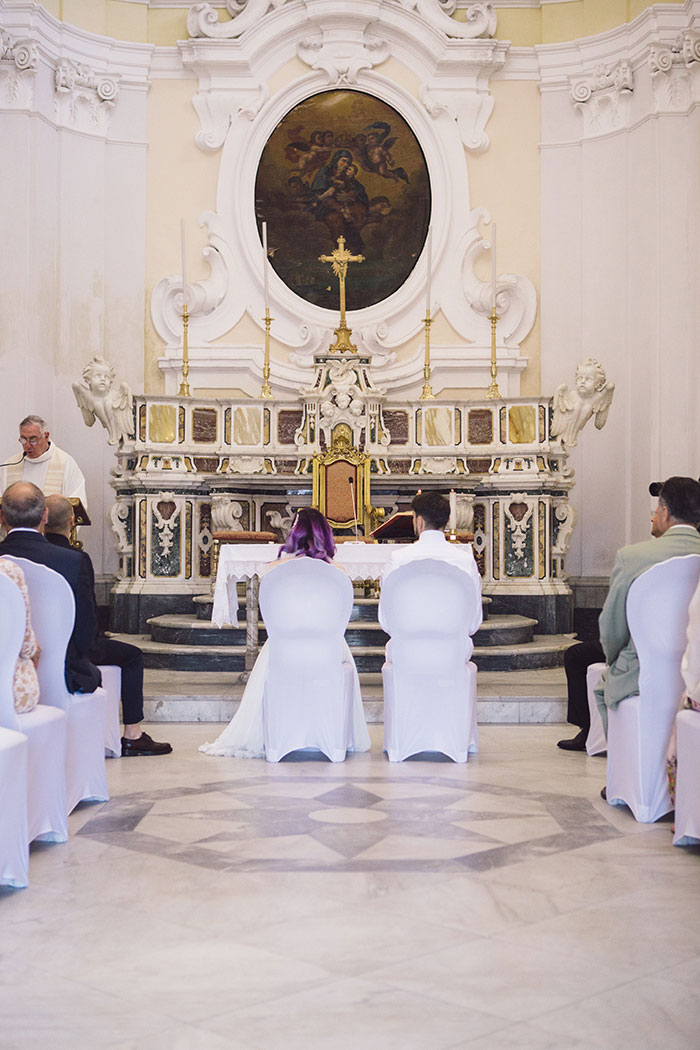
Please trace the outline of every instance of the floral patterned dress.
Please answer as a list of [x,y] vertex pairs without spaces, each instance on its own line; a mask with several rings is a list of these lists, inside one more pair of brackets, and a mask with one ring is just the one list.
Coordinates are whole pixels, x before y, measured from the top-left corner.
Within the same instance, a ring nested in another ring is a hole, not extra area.
[[14,680],[14,700],[15,710],[19,713],[26,713],[35,707],[39,699],[39,684],[33,659],[39,655],[40,648],[31,625],[28,589],[21,568],[8,558],[0,557],[0,571],[14,582],[18,587],[24,600],[26,611],[25,635],[15,669]]

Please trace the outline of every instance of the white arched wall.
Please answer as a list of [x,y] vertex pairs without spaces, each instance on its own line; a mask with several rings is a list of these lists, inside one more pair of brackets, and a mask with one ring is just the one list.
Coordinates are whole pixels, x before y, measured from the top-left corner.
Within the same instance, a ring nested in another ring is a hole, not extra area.
[[108,481],[115,459],[101,426],[87,432],[70,387],[93,354],[104,354],[133,389],[142,389],[144,350],[146,103],[151,46],[118,42],[73,29],[33,3],[0,4],[1,22],[12,49],[0,62],[0,120],[3,244],[12,247],[0,255],[0,385],[3,408],[0,418],[0,448],[3,456],[18,451],[17,423],[28,412],[44,416],[57,443],[76,458],[85,473],[92,526],[81,535],[99,573],[115,571],[117,561],[107,510],[114,498]]
[[649,482],[675,474],[700,475],[700,356],[698,350],[700,279],[700,2],[690,0],[685,5],[654,6],[630,24],[607,34],[570,44],[536,48],[541,74],[542,100],[542,382],[545,392],[571,381],[577,362],[588,355],[599,357],[617,388],[605,431],[584,430],[570,460],[577,476],[571,500],[579,515],[566,565],[569,574],[586,577],[608,575],[618,547],[649,536]]

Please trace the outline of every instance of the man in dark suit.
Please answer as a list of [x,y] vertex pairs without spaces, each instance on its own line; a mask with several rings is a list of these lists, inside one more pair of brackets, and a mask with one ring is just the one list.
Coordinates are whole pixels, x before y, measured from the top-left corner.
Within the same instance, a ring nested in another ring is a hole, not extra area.
[[0,556],[7,555],[26,559],[50,567],[64,577],[73,591],[76,611],[74,627],[67,648],[65,666],[65,681],[70,692],[93,692],[101,683],[100,671],[88,659],[88,652],[96,637],[98,626],[90,577],[78,553],[71,550],[57,550],[50,545],[38,530],[45,522],[47,515],[43,493],[30,482],[16,482],[3,493],[0,517],[9,534],[0,544]]
[[[0,544],[0,556],[7,555],[27,559],[47,566],[62,575],[70,585],[75,599],[75,624],[66,652],[65,674],[67,687],[72,692],[92,693],[101,683],[101,675],[95,657],[105,663],[119,663],[114,659],[109,658],[102,661],[102,653],[99,647],[97,612],[94,590],[94,574],[89,556],[85,553],[71,549],[69,544],[51,544],[38,530],[47,523],[48,511],[43,493],[31,483],[17,482],[3,493],[0,518],[9,534]],[[169,753],[172,749],[169,744],[159,744],[140,730],[139,720],[125,726],[125,734],[122,740],[122,755],[152,755]],[[72,512],[71,504],[64,500]],[[141,659],[141,681],[143,672]]]

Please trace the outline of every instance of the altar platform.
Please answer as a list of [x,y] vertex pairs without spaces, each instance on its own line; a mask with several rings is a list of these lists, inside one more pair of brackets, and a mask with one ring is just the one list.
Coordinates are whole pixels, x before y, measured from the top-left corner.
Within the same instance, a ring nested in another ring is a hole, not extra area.
[[[239,676],[221,672],[174,671],[166,669],[146,669],[145,676],[144,707],[147,722],[188,723],[201,722],[228,723],[237,710],[244,687]],[[477,676],[477,715],[480,724],[531,724],[564,723],[566,719],[566,681],[563,667],[515,671],[479,672]],[[381,673],[360,673],[360,680],[367,723],[383,723],[383,706]]]

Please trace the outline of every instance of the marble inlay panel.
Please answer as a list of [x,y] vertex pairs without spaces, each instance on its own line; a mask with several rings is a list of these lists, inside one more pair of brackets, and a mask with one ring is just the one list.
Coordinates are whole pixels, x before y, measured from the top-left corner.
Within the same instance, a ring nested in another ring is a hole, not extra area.
[[523,443],[530,444],[536,442],[536,421],[535,406],[529,405],[516,405],[510,407],[508,414],[509,424],[509,436],[512,443]]
[[257,406],[246,407],[242,406],[236,406],[233,415],[233,445],[256,446],[262,444],[262,410]]
[[[490,444],[493,440],[493,412],[489,409],[473,409],[468,412],[468,427],[467,434],[469,444]],[[490,460],[485,461],[490,464]]]
[[203,758],[217,774],[229,770],[238,780],[209,781],[186,789],[148,788],[112,800],[86,821],[79,834],[104,842],[113,842],[139,853],[167,854],[196,867],[235,871],[429,871],[502,868],[532,856],[571,850],[582,844],[603,841],[619,834],[587,800],[485,783],[463,766],[464,777],[440,776],[440,769],[454,766],[426,755],[392,769],[384,777],[352,769],[368,762],[369,756],[352,756],[340,770],[323,760],[311,763],[306,753],[271,769],[257,761]]
[[453,418],[452,409],[446,406],[436,406],[423,409],[424,444],[430,446],[441,446],[452,445],[453,441],[452,430],[452,424]]
[[175,406],[168,404],[150,404],[148,414],[148,432],[149,440],[154,443],[172,443],[176,441],[177,427],[177,415]]
[[392,445],[399,445],[408,443],[409,434],[408,413],[400,410],[384,409],[383,414],[383,419],[390,436]]

